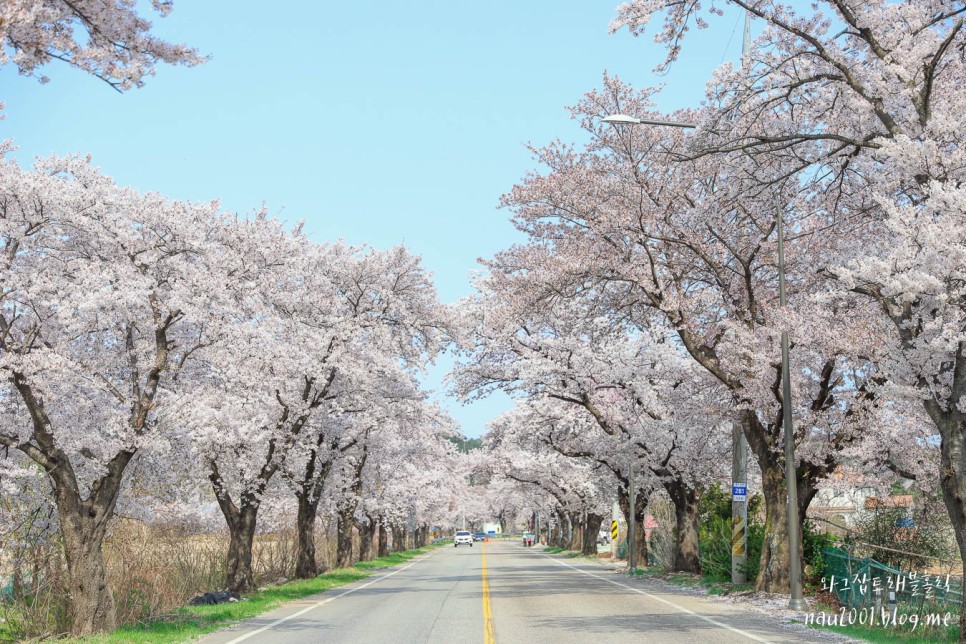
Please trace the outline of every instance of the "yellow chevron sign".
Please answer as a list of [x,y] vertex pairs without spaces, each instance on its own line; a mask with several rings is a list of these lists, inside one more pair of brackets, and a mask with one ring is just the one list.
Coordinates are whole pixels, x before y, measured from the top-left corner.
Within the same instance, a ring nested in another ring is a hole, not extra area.
[[611,538],[616,541],[618,537],[618,520],[612,520],[611,527]]
[[745,555],[745,533],[746,527],[744,519],[740,517],[733,517],[732,548],[732,556],[739,557]]

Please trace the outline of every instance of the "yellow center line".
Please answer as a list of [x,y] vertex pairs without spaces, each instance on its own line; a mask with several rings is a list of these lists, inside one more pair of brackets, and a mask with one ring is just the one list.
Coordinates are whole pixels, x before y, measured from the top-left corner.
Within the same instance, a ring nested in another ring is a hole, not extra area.
[[482,593],[484,625],[484,644],[495,644],[495,637],[491,608],[489,587],[487,577],[487,571],[485,553],[485,545],[481,542],[482,570]]

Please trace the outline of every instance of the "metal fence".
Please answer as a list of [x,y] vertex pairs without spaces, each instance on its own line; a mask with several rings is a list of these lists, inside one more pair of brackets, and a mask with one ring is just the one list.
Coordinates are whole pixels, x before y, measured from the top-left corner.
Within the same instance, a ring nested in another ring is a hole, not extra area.
[[962,601],[963,585],[961,579],[925,570],[915,571],[903,571],[870,558],[853,557],[843,549],[833,548],[823,550],[825,573],[822,579],[822,589],[833,592],[838,598],[842,605],[851,608],[886,606],[895,603],[900,611],[921,613],[930,612],[947,612],[958,614]]

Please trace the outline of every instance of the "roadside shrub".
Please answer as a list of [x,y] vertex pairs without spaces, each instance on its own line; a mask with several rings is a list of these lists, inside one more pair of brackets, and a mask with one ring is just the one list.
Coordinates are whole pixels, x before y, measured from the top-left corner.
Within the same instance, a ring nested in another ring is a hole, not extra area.
[[812,523],[806,521],[802,532],[803,544],[803,582],[808,583],[815,583],[826,575],[826,563],[823,556],[823,550],[835,547],[836,539],[833,535],[818,532]]
[[[714,581],[727,582],[731,580],[731,520],[730,515],[726,520],[719,516],[710,516],[707,522],[702,524],[699,538],[702,573]],[[803,532],[803,564],[809,572],[806,581],[821,578],[825,571],[825,565],[822,555],[822,550],[833,546],[834,538],[828,535],[817,533],[811,525],[806,522]],[[764,526],[761,522],[749,520],[747,530],[747,555],[743,573],[750,582],[758,576],[764,533]]]
[[[879,547],[871,549],[868,555],[884,564],[903,570],[918,570],[927,565],[932,559],[947,560],[958,559],[952,536],[953,532],[947,513],[940,508],[929,508],[924,502],[921,507],[911,511],[904,508],[882,508],[866,510],[857,520],[854,531],[854,540]],[[899,550],[914,554],[902,554]]]
[[701,569],[704,576],[720,582],[730,581],[731,576],[731,522],[730,518],[726,521],[719,516],[712,515],[700,525],[699,540],[699,548]]
[[[703,574],[714,581],[727,582],[731,580],[731,561],[732,503],[729,491],[718,484],[714,484],[702,495],[699,505],[699,544],[700,560]],[[747,558],[744,572],[749,581],[757,577],[764,531],[764,525],[756,519],[763,501],[761,495],[755,494],[749,500],[748,507],[747,542]]]

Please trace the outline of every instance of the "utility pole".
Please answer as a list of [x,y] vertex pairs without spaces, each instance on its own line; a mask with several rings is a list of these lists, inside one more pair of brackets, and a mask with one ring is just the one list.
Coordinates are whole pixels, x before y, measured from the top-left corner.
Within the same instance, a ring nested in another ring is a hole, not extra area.
[[633,571],[637,568],[636,515],[636,487],[634,479],[634,465],[632,459],[628,468],[629,506],[628,529],[628,554],[629,570]]
[[[745,570],[747,559],[747,457],[748,445],[740,423],[733,423],[732,430],[733,461],[732,466],[732,560],[731,579],[734,584],[747,582]],[[747,67],[751,41],[750,36],[751,14],[746,11],[742,46],[742,67]]]

